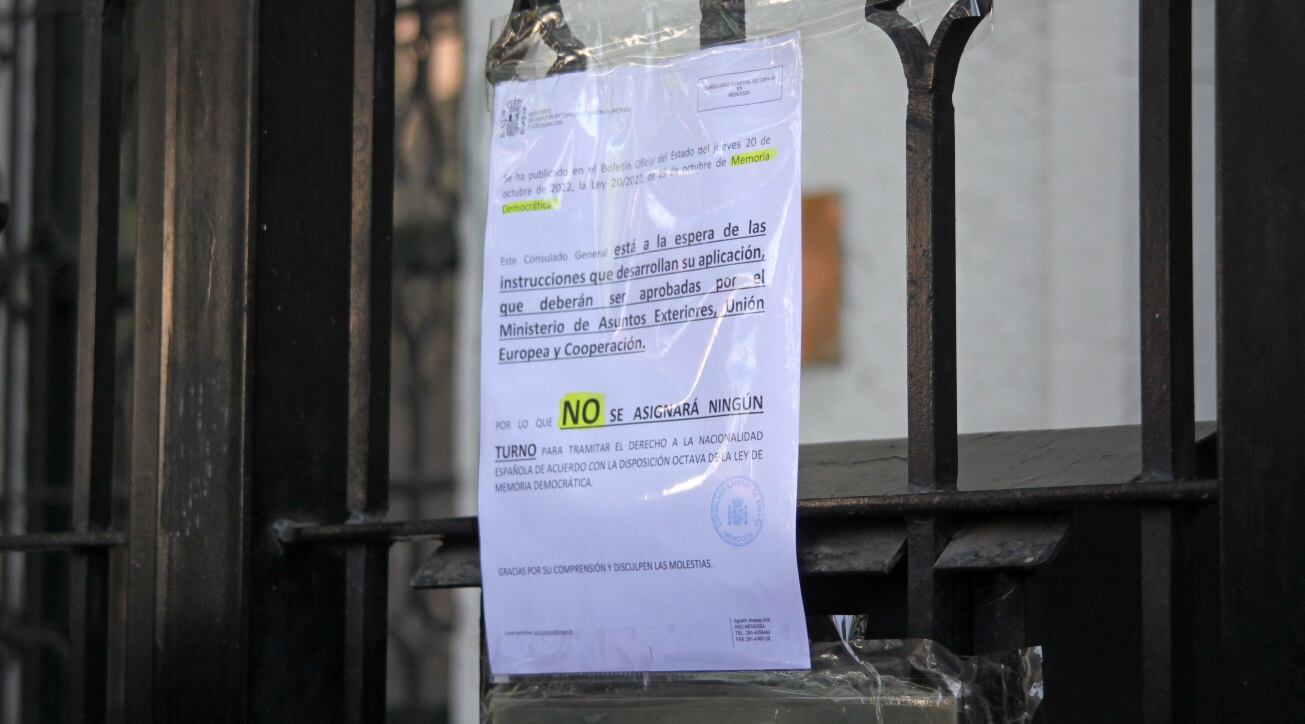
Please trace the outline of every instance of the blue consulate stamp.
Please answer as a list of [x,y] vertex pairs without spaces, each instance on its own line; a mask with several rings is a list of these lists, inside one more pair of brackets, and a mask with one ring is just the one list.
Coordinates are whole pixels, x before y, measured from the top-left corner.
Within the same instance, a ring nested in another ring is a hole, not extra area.
[[712,523],[717,533],[726,543],[736,546],[748,546],[760,533],[764,524],[764,498],[760,490],[752,480],[744,476],[733,476],[722,481],[712,497],[711,510]]

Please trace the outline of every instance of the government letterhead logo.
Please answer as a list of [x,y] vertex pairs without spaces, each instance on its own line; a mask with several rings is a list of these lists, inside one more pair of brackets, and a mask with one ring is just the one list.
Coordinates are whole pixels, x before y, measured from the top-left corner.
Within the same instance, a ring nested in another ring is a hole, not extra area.
[[509,138],[524,134],[526,128],[525,123],[526,119],[525,102],[520,98],[512,98],[506,102],[500,116],[499,131],[500,137]]

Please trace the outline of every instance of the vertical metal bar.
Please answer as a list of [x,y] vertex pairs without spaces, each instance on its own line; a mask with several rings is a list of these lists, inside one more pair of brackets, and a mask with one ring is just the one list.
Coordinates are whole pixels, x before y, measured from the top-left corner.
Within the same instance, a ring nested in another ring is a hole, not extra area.
[[[955,132],[951,88],[927,85],[920,77],[909,89],[907,120],[907,244],[908,266],[907,302],[908,400],[908,484],[911,491],[930,492],[955,490],[958,475],[956,397],[955,216]],[[966,607],[956,578],[941,576],[932,569],[951,536],[950,526],[938,517],[908,520],[908,630],[911,636],[932,638],[958,649],[967,637],[960,611]]]
[[[0,303],[0,321],[3,325],[4,340],[0,347],[0,381],[3,389],[0,411],[0,535],[25,532],[23,519],[28,500],[17,452],[22,443],[23,425],[20,402],[21,378],[26,373],[17,343],[26,321],[18,309],[18,295],[10,291]],[[19,254],[25,251],[20,245],[20,233],[11,221],[19,203],[17,189],[23,185],[19,149],[23,133],[19,122],[20,94],[26,89],[20,78],[23,72],[21,17],[23,13],[18,0],[11,0],[7,20],[10,35],[9,62],[9,120],[10,136],[5,150],[8,166],[6,179],[10,198],[0,199],[0,256],[9,272],[8,284],[21,288],[21,276],[27,272]],[[21,610],[21,580],[25,566],[22,557],[0,554],[0,610]],[[17,697],[16,664],[0,660],[0,697]],[[0,721],[6,720],[7,707],[0,702]]]
[[[1192,287],[1192,201],[1191,0],[1145,0],[1140,3],[1139,50],[1141,365],[1143,474],[1162,479],[1191,478],[1195,470]],[[1180,607],[1190,608],[1190,600],[1176,594],[1180,578],[1191,576],[1192,560],[1185,543],[1187,516],[1165,509],[1142,512],[1142,592],[1143,720],[1156,724],[1175,721],[1175,705],[1191,699],[1185,688],[1192,684],[1174,675],[1186,657],[1177,646],[1191,640],[1191,631],[1180,625]]]
[[[56,89],[66,89],[74,97],[81,97],[81,78],[59,73],[61,59],[81,56],[80,43],[61,43],[65,30],[82,14],[79,4],[30,20],[34,39],[32,131],[31,228],[32,250],[30,273],[32,315],[28,344],[29,353],[27,471],[30,490],[39,491],[29,502],[27,528],[34,531],[69,527],[68,509],[59,496],[71,490],[74,416],[66,414],[76,389],[75,283],[70,279],[76,251],[56,232],[79,214],[79,157],[75,160],[54,140],[77,136],[78,131],[69,125],[81,122],[81,112],[70,113],[57,101]],[[20,721],[39,721],[42,716],[69,717],[68,669],[53,654],[30,656],[24,664]],[[68,556],[28,556],[24,585],[26,592],[24,607],[43,625],[61,628],[70,618],[64,602]]]
[[1176,559],[1180,554],[1174,534],[1174,511],[1167,508],[1149,508],[1141,512],[1141,589],[1142,719],[1149,724],[1174,722],[1174,642],[1175,637],[1183,634],[1174,628],[1175,597],[1173,587]]
[[955,490],[957,476],[955,253],[955,131],[950,89],[916,83],[909,92],[907,127],[907,217],[908,273],[907,301],[908,332],[908,480],[910,489],[918,491]]
[[1192,201],[1191,0],[1145,0],[1140,3],[1140,248],[1143,472],[1163,478],[1191,478],[1195,464],[1192,287]]
[[167,0],[141,0],[135,16],[139,63],[138,122],[137,177],[137,218],[133,405],[131,427],[131,468],[124,671],[125,704],[124,717],[127,722],[153,722],[156,568],[158,513],[160,394],[160,373],[163,272],[162,263],[166,214],[172,208],[165,195],[165,149],[175,149],[175,145],[156,142],[172,135],[170,106],[166,100],[176,90],[168,88],[168,17],[176,17]]
[[[16,327],[21,324],[13,304],[7,301],[0,306],[4,321],[5,338],[0,350],[0,364],[3,368],[3,408],[0,412],[0,447],[3,451],[0,455],[0,536],[25,532],[22,520],[27,498],[17,469],[14,439],[21,440],[21,419],[16,413],[22,409],[16,406],[18,385],[14,378],[24,372],[15,342],[19,337]],[[22,585],[10,586],[20,582],[24,566],[20,556],[0,553],[0,611],[21,611]],[[16,662],[0,659],[0,699],[11,701],[18,696],[19,675]],[[9,266],[16,257],[12,234],[6,234],[0,256]],[[10,213],[10,205],[0,202],[0,233],[4,232]],[[17,713],[17,706],[6,707],[0,700],[0,723]],[[14,174],[10,174],[9,188],[13,188]]]
[[[394,0],[355,0],[354,49],[352,216],[349,311],[348,510],[352,520],[378,520],[384,518],[388,505],[388,446],[391,310],[394,141]],[[385,715],[388,545],[384,544],[352,545],[346,551],[346,586],[344,688],[345,722],[384,722]]]
[[[106,530],[112,523],[113,428],[115,377],[115,313],[121,119],[123,3],[119,0],[87,0],[83,5],[84,39],[84,109],[80,247],[73,517],[74,531]],[[107,715],[109,550],[95,549],[76,552],[71,560],[70,623],[71,627],[73,721],[102,721]]]
[[[867,1],[866,20],[884,30],[897,48],[909,88],[906,126],[908,394],[908,486],[913,492],[955,491],[958,472],[957,439],[955,248],[955,128],[952,95],[960,60],[970,36],[991,9],[991,1],[954,3],[929,41],[919,28],[898,13],[903,0]],[[908,633],[914,637],[934,638],[954,648],[968,648],[970,607],[965,588],[957,578],[940,575],[933,567],[951,535],[947,522],[933,517],[908,520]]]
[[[162,180],[155,189],[162,207],[159,441],[155,569],[153,721],[243,721],[247,715],[249,479],[250,241],[253,222],[253,130],[256,27],[251,0],[207,0],[203,2],[167,3],[164,102],[168,114],[165,127]],[[156,206],[150,219],[161,218]]]
[[1204,720],[1200,712],[1194,711],[1195,663],[1198,657],[1195,640],[1199,628],[1195,613],[1197,595],[1192,532],[1192,515],[1190,511],[1166,507],[1144,509],[1141,513],[1142,643],[1142,714],[1145,722],[1187,722]]
[[[249,717],[254,720],[336,722],[351,716],[373,719],[380,685],[378,591],[366,589],[381,579],[384,559],[375,550],[354,554],[354,578],[348,580],[348,554],[321,548],[289,549],[280,545],[274,530],[285,521],[344,522],[350,515],[350,502],[383,507],[372,486],[384,486],[384,479],[362,480],[364,474],[383,470],[383,421],[371,417],[389,387],[374,365],[378,336],[389,329],[358,324],[382,299],[375,274],[386,272],[383,235],[388,213],[368,209],[382,189],[365,160],[376,140],[375,116],[358,118],[357,110],[374,102],[383,90],[370,75],[360,79],[355,65],[358,34],[379,35],[381,16],[359,18],[355,3],[257,2],[257,71],[254,244],[251,382],[249,605]],[[356,28],[359,19],[376,29]]]
[[[937,88],[917,80],[909,89],[907,120],[907,244],[908,266],[907,302],[908,398],[908,489],[923,492],[955,490],[958,475],[956,401],[955,231],[955,129],[950,87]],[[911,636],[933,638],[959,651],[967,637],[961,610],[967,609],[957,577],[939,575],[933,567],[952,534],[949,524],[937,517],[908,520],[908,631]]]
[[951,536],[951,527],[944,521],[937,518],[915,518],[907,520],[907,631],[909,637],[934,639],[957,651],[963,651],[969,648],[970,605],[959,576],[939,573],[933,568]]
[[1305,705],[1305,575],[1305,445],[1300,444],[1305,422],[1305,311],[1301,298],[1301,270],[1305,268],[1305,144],[1299,120],[1305,113],[1305,74],[1299,73],[1305,4],[1294,0],[1266,0],[1216,3],[1216,114],[1219,436],[1223,723],[1298,721]]
[[[170,128],[164,162],[162,421],[159,491],[154,718],[160,720],[342,721],[346,716],[375,720],[382,681],[383,623],[376,617],[385,556],[370,548],[353,557],[329,548],[282,548],[274,531],[282,521],[342,522],[353,512],[369,516],[384,508],[386,358],[382,340],[387,333],[388,277],[389,67],[355,68],[357,38],[393,31],[389,5],[372,8],[371,29],[358,27],[358,5],[211,0],[204,3],[174,3],[177,20],[169,19]],[[389,53],[386,39],[369,50]]]

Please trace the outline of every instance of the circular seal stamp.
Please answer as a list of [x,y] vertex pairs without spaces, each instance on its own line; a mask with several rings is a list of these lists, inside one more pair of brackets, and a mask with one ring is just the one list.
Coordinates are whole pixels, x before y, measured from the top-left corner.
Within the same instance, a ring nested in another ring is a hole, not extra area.
[[713,495],[711,505],[711,515],[713,526],[722,540],[731,545],[742,546],[750,544],[760,533],[764,524],[765,513],[764,498],[759,488],[751,479],[741,475],[728,478],[721,482]]

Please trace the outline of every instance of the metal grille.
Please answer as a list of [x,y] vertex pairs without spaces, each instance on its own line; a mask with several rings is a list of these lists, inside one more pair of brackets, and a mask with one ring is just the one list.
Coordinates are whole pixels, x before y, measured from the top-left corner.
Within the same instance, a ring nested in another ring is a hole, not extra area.
[[[3,172],[13,215],[0,252],[0,501],[0,690],[5,721],[380,721],[387,696],[412,717],[439,713],[447,693],[420,694],[437,673],[450,604],[390,583],[389,565],[412,569],[415,589],[479,585],[475,519],[448,517],[448,335],[457,204],[456,87],[442,85],[427,59],[458,23],[454,3],[372,0],[332,3],[11,0],[0,35],[0,80],[10,99]],[[1275,85],[1249,81],[1289,65],[1305,7],[1285,2],[1219,4],[1220,416],[1217,433],[1192,420],[1191,17],[1185,0],[1147,0],[1139,5],[1142,407],[1140,427],[956,435],[955,184],[952,87],[969,35],[992,7],[988,0],[958,2],[930,39],[897,15],[901,0],[867,3],[866,16],[898,48],[907,85],[909,439],[803,447],[799,476],[799,565],[809,612],[876,611],[874,636],[930,636],[961,650],[993,650],[1040,640],[1048,644],[1049,720],[1120,721],[1287,721],[1300,712],[1301,648],[1287,615],[1303,607],[1300,444],[1305,321],[1297,310],[1305,153],[1295,119],[1305,100],[1305,80],[1277,72]],[[703,43],[728,43],[746,34],[743,0],[701,0]],[[556,0],[517,0],[513,7],[565,23]],[[1127,621],[1103,620],[1098,601],[1120,602]],[[1222,651],[1196,646],[1219,625]]]
[[[80,154],[76,142],[56,148],[51,138],[78,138],[80,18],[76,7],[11,0],[0,11],[0,104],[4,107],[0,149],[7,222],[0,257],[0,364],[3,373],[0,446],[0,536],[68,530],[72,518],[71,463],[72,413]],[[0,553],[0,722],[61,721],[67,714],[71,649],[68,633],[68,557],[60,553],[31,554]]]

